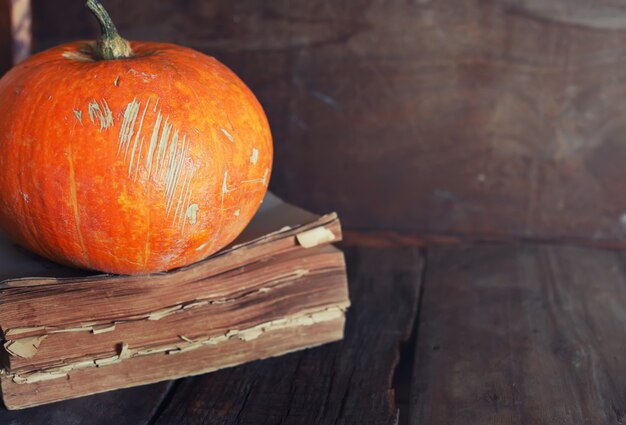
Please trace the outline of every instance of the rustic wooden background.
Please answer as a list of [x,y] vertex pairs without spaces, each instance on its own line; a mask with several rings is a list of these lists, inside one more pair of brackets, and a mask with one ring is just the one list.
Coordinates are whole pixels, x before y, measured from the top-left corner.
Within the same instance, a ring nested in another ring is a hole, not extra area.
[[[316,211],[338,210],[347,229],[478,239],[530,238],[626,247],[626,4],[612,0],[480,0],[272,0],[187,0],[147,1],[104,0],[122,34],[131,39],[161,40],[184,44],[215,56],[236,71],[254,90],[266,109],[275,137],[276,163],[270,187],[283,197]],[[93,38],[98,28],[78,0],[33,0],[34,51],[74,38]],[[0,59],[6,59],[6,43],[0,42]],[[5,11],[1,11],[0,28],[6,28]]]
[[[0,411],[0,422],[41,424],[96,423],[300,423],[541,424],[626,423],[626,402],[623,324],[626,320],[626,252],[567,246],[573,243],[626,248],[626,0],[206,0],[103,0],[126,38],[177,42],[214,55],[236,71],[253,89],[265,107],[274,132],[277,158],[270,188],[287,199],[319,212],[338,210],[348,231],[346,250],[352,302],[344,342],[194,378],[104,394],[19,412]],[[35,52],[68,40],[94,37],[98,28],[79,0],[32,0]],[[11,53],[8,3],[29,0],[0,0],[0,74],[9,66]],[[415,248],[429,241],[546,240],[550,243],[468,244]]]

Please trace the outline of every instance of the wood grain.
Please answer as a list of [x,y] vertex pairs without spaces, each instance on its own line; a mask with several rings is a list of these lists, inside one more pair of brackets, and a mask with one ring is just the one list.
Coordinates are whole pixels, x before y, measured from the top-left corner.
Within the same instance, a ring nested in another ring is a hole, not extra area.
[[420,321],[410,419],[412,424],[578,424],[623,423],[626,419],[626,367],[621,354],[626,351],[624,328],[626,321],[626,254],[609,251],[544,245],[508,246],[487,245],[429,249]]
[[382,250],[358,249],[348,251],[349,277],[352,306],[348,313],[345,339],[341,342],[276,359],[254,363],[240,367],[182,381],[168,405],[163,410],[156,424],[285,424],[393,424],[398,419],[391,382],[400,342],[408,338],[416,312],[422,263],[419,251],[411,249]]
[[101,394],[84,398],[66,401],[45,406],[35,407],[26,410],[16,411],[9,411],[0,405],[0,424],[7,425],[107,425],[111,424],[122,425],[147,425],[156,412],[158,407],[172,387],[172,382],[165,382],[156,384]]
[[[168,40],[213,54],[230,66],[251,86],[267,110],[275,137],[276,163],[271,186],[279,195],[316,211],[337,210],[347,228],[391,230],[457,236],[467,239],[524,237],[557,240],[564,238],[591,239],[626,246],[626,172],[624,167],[626,120],[626,9],[611,0],[603,0],[589,4],[583,0],[463,0],[421,1],[359,0],[338,3],[319,0],[226,2],[222,0],[175,2],[159,2],[110,0],[106,2],[122,33],[130,38]],[[34,0],[35,42],[38,48],[80,37],[93,37],[97,25],[83,13],[81,2]]]

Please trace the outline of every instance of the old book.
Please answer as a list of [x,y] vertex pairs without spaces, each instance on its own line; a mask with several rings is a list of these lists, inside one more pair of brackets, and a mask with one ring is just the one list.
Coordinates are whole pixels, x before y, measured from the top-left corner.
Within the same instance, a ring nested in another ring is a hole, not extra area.
[[[327,244],[341,239],[341,230],[336,214],[318,217],[282,202],[270,195],[245,233],[233,246],[204,261],[176,271],[140,277],[102,275],[93,276],[47,263],[6,243],[0,245],[3,260],[12,258],[4,268],[6,279],[0,286],[0,326],[3,338],[1,387],[5,404],[11,410],[109,390],[201,373],[330,342],[342,338],[345,311],[349,304],[343,254]],[[39,277],[48,274],[54,278]]]

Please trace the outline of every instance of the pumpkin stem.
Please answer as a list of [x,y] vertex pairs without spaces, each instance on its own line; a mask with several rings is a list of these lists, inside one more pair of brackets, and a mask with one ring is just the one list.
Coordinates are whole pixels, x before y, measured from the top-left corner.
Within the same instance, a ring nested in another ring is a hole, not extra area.
[[86,7],[91,11],[98,21],[101,30],[101,34],[97,41],[96,52],[95,52],[99,59],[109,60],[133,57],[133,52],[128,41],[120,36],[109,14],[98,0],[86,0]]

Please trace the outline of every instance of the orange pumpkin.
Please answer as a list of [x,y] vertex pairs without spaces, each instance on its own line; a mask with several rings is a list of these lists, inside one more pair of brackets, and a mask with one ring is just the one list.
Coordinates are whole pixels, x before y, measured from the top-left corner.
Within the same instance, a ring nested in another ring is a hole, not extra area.
[[0,227],[21,245],[49,259],[69,265],[112,273],[137,274],[169,270],[201,260],[231,242],[251,220],[266,192],[272,165],[272,141],[267,119],[253,94],[235,74],[215,59],[187,48],[171,44],[126,41],[119,36],[107,13],[96,0],[86,2],[99,21],[103,32],[98,42],[73,42],[42,52],[17,65],[0,80]]

